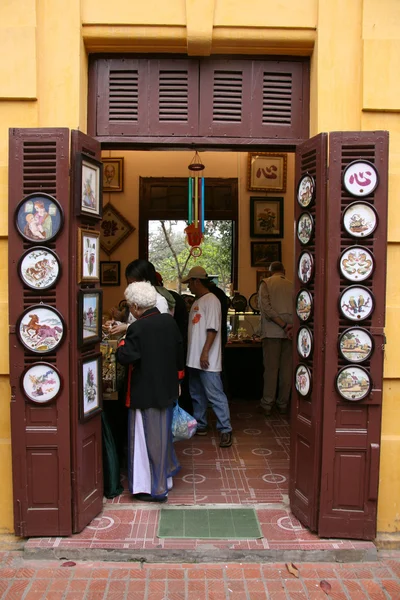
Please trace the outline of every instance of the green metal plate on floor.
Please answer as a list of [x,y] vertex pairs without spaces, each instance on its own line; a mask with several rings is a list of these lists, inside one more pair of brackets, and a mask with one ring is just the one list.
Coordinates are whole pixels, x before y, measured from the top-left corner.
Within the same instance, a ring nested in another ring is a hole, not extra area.
[[242,509],[169,509],[161,509],[158,532],[158,538],[226,539],[240,539],[263,538],[255,510],[250,508]]

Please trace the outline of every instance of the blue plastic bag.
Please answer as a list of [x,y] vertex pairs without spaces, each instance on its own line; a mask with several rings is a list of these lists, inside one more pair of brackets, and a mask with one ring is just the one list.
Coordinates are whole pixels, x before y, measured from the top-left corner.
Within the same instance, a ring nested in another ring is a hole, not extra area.
[[191,438],[195,433],[197,429],[197,423],[196,419],[179,406],[178,402],[173,409],[172,426],[173,442],[187,440]]

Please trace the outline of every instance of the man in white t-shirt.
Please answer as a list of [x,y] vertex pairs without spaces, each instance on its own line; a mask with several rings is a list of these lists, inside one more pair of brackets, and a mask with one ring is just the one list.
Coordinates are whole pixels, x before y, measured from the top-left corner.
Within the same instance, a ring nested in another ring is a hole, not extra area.
[[223,389],[221,377],[222,364],[221,347],[221,304],[219,300],[208,288],[208,277],[206,271],[201,266],[194,266],[189,272],[186,278],[182,279],[182,283],[188,283],[191,293],[195,295],[195,300],[191,308],[189,318],[187,364],[189,373],[189,388],[193,403],[194,416],[198,423],[197,435],[207,435],[207,408],[210,403],[217,418],[217,428],[221,434],[220,441],[220,447],[228,447],[232,445],[232,431],[228,401]]

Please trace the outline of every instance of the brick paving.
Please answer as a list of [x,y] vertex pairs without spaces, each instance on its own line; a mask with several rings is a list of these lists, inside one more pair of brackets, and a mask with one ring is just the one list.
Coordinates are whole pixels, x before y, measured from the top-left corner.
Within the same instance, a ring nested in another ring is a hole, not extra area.
[[[23,559],[21,552],[0,552],[0,600],[7,600],[263,600],[400,600],[400,552],[389,552],[381,556],[379,561],[371,563],[296,563],[299,577],[291,574],[284,563],[172,564],[151,564],[141,563],[41,561]],[[326,594],[321,587],[321,581],[325,581],[330,587]]]

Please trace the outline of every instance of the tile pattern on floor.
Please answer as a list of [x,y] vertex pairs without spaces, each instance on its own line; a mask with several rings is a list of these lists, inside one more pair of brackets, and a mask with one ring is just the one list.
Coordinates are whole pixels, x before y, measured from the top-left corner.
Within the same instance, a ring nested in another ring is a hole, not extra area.
[[[294,565],[298,568],[298,578],[290,574],[285,564],[232,563],[224,564],[162,564],[83,562],[70,562],[70,566],[63,566],[65,561],[45,561],[25,560],[16,552],[0,553],[0,600],[7,600],[321,600],[400,600],[400,553],[390,553],[377,562],[360,564],[314,563],[302,563]],[[330,585],[329,596],[321,588],[321,580]]]

